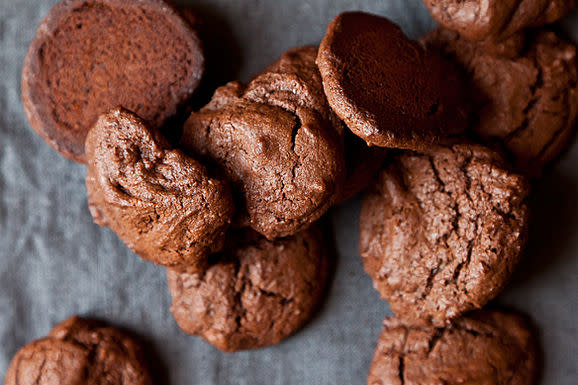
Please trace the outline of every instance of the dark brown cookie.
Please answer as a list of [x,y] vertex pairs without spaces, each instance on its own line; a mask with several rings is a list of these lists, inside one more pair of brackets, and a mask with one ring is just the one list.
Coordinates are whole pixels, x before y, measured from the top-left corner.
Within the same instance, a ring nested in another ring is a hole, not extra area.
[[307,230],[288,238],[269,241],[251,230],[242,230],[234,235],[230,245],[221,255],[215,256],[216,262],[204,273],[185,272],[168,268],[168,282],[173,301],[171,310],[180,327],[187,333],[200,336],[219,349],[229,352],[263,347],[279,343],[302,327],[316,310],[326,286],[328,261],[321,231],[314,225]]
[[385,18],[358,12],[340,14],[330,25],[320,47],[317,61],[323,80],[324,89],[331,106],[352,131],[371,145],[407,149],[423,149],[446,136],[463,132],[467,124],[467,114],[464,106],[465,94],[458,71],[453,69],[452,63],[446,61],[434,51],[427,50],[420,43],[409,40],[397,26]]
[[337,198],[336,203],[346,201],[364,189],[374,177],[384,160],[386,151],[379,147],[369,147],[365,142],[345,128],[344,124],[329,106],[323,90],[321,75],[316,63],[318,48],[314,46],[307,46],[292,49],[282,55],[279,60],[269,65],[264,72],[292,73],[297,74],[309,84],[311,92],[314,98],[308,97],[317,107],[319,113],[326,116],[343,142],[345,156],[346,176]]
[[20,350],[13,359],[5,378],[4,385],[152,385],[152,380],[139,345],[124,333],[114,328],[105,326],[97,322],[83,319],[77,317],[73,317],[68,320],[56,326],[47,337],[33,342]]
[[419,153],[406,152],[393,158],[381,172],[375,185],[364,198],[360,221],[360,250],[367,273],[373,278],[375,287],[388,302],[396,315],[405,320],[415,322],[430,322],[440,325],[470,310],[481,308],[501,291],[519,260],[526,239],[528,216],[526,202],[529,187],[524,177],[510,173],[497,154],[482,146],[462,144],[446,148],[435,148]]
[[445,328],[421,327],[412,325],[395,318],[389,318],[384,321],[384,329],[378,341],[367,383],[369,385],[414,385],[433,384],[456,385],[460,384],[485,385],[531,385],[537,383],[537,349],[534,335],[526,320],[515,314],[492,311],[479,311],[457,320]]
[[202,268],[209,254],[220,251],[224,241],[225,233],[233,217],[233,203],[228,187],[224,182],[210,177],[204,166],[177,150],[171,150],[166,142],[146,125],[139,117],[121,108],[117,108],[100,117],[96,125],[88,134],[86,142],[87,174],[86,180],[90,210],[97,224],[110,227],[133,251],[145,259],[166,266],[183,265]]
[[470,76],[473,98],[477,107],[477,122],[473,129],[489,143],[498,143],[510,153],[518,170],[531,175],[538,175],[544,166],[556,157],[567,145],[575,129],[578,115],[578,62],[575,45],[549,31],[540,31],[527,37],[525,47],[518,53],[510,49],[503,55],[497,55],[486,51],[483,44],[472,43],[447,30],[437,30],[425,37],[427,44],[446,52],[466,69]]
[[[316,61],[318,53],[318,47],[314,46],[304,46],[290,49],[281,56],[280,59],[270,64],[261,74],[274,73],[296,76],[302,84],[307,87],[306,100],[299,102],[295,93],[288,93],[276,92],[274,97],[280,105],[286,105],[281,100],[293,101],[297,103],[314,109],[322,116],[330,122],[332,127],[340,137],[344,135],[345,131],[345,126],[329,105],[326,97],[324,93],[322,79]],[[268,88],[266,85],[263,90]]]
[[452,0],[424,0],[435,20],[443,27],[459,33],[462,37],[471,41],[477,41],[488,40],[499,41],[509,37],[529,27],[537,27],[554,22],[567,14],[574,7],[575,0],[470,0],[466,1]]
[[[248,223],[254,229],[270,239],[291,235],[300,231],[319,218],[334,203],[344,177],[344,159],[341,141],[335,126],[339,121],[333,119],[319,83],[308,66],[302,71],[296,63],[288,64],[285,54],[277,64],[276,72],[261,73],[246,86],[236,82],[229,83],[216,91],[211,102],[198,112],[193,112],[185,125],[181,145],[192,153],[217,164],[231,181],[238,197],[239,223]],[[292,50],[292,55],[300,55]]]
[[28,120],[37,133],[64,156],[78,162],[85,163],[84,143],[87,132],[96,122],[98,116],[119,105],[136,112],[150,123],[152,127],[158,128],[186,102],[197,88],[204,70],[204,59],[200,41],[188,23],[163,0],[66,0],[55,6],[41,24],[28,52],[22,74],[22,97]]

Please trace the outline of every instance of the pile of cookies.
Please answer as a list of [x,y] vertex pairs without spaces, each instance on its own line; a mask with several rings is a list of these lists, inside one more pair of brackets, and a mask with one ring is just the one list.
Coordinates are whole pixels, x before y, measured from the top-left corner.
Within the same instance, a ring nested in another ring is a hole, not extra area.
[[[320,46],[292,48],[246,84],[233,81],[217,89],[207,106],[191,113],[187,106],[203,76],[205,60],[194,14],[178,12],[162,0],[66,0],[54,7],[43,22],[28,52],[22,75],[23,104],[32,128],[62,155],[87,165],[86,184],[90,211],[97,224],[111,228],[128,247],[144,259],[166,267],[173,315],[182,330],[228,352],[274,345],[300,329],[318,308],[327,283],[330,260],[319,219],[331,208],[370,186],[364,196],[360,222],[360,252],[367,272],[397,317],[386,319],[368,380],[369,384],[437,383],[530,384],[536,377],[536,344],[525,320],[515,314],[479,310],[500,293],[520,259],[527,238],[529,181],[564,149],[578,117],[578,65],[575,46],[553,31],[537,28],[561,18],[573,5],[573,1],[425,1],[441,27],[418,42],[409,40],[397,25],[382,17],[356,12],[340,14],[329,26]],[[5,384],[50,383],[91,383],[104,376],[110,384],[151,384],[134,346],[121,333],[74,318],[20,352],[14,360]],[[53,373],[38,367],[37,350],[55,368]],[[112,363],[106,352],[120,350],[127,356]],[[187,117],[180,132],[179,116]]]
[[[373,278],[374,286],[389,303],[396,317],[385,320],[368,379],[369,385],[388,384],[461,383],[484,384],[533,384],[538,378],[536,344],[527,321],[515,314],[480,309],[501,292],[520,259],[527,236],[529,180],[539,177],[545,167],[565,149],[574,132],[578,114],[578,63],[576,46],[551,27],[542,27],[564,16],[574,6],[574,1],[558,0],[532,1],[467,1],[425,0],[440,28],[422,38],[422,47],[442,54],[443,58],[458,65],[465,79],[469,102],[467,140],[448,136],[434,147],[415,145],[390,157],[364,198],[360,222],[360,250],[367,273]],[[386,133],[377,117],[382,115],[378,106],[366,103],[363,110],[352,115],[348,105],[360,100],[343,97],[345,90],[331,105],[350,127],[372,135]],[[343,30],[352,41],[367,41],[377,28],[365,29],[365,40]],[[382,62],[370,72],[390,72]],[[358,25],[370,24],[370,17],[358,16]],[[375,118],[376,124],[361,120],[361,113]],[[385,45],[372,40],[372,48]]]

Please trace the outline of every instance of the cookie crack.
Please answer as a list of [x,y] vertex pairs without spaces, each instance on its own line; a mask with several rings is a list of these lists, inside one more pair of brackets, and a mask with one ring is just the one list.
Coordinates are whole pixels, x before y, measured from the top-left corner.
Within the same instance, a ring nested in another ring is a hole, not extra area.
[[[452,276],[452,280],[446,281],[446,284],[452,284],[457,285],[460,274],[469,266],[471,259],[473,247],[473,241],[469,241],[471,242],[468,242],[466,259],[462,262],[457,265]],[[464,292],[467,294],[467,291]]]
[[302,125],[301,119],[296,115],[295,114],[296,120],[296,121],[292,129],[291,138],[291,150],[294,154],[295,152],[296,138],[300,129],[301,129]]
[[[234,261],[234,272],[236,279],[233,285],[235,291],[234,298],[235,307],[237,311],[237,314],[235,318],[235,322],[236,326],[235,331],[236,333],[240,333],[243,328],[243,321],[246,317],[246,310],[243,303],[242,299],[242,295],[247,285],[247,279],[244,275],[240,277],[241,263],[236,258]],[[239,288],[239,280],[241,280],[241,285]]]
[[518,12],[522,2],[527,0],[519,0],[517,1],[516,1],[515,5],[511,7],[510,12],[500,27],[498,31],[498,35],[502,34],[505,30],[507,30],[514,17]]
[[34,381],[34,385],[40,385],[40,381],[43,379],[44,371],[46,364],[46,358],[43,358],[42,362],[39,369],[38,370],[38,374],[35,380]]
[[434,282],[435,277],[442,271],[441,267],[444,261],[440,259],[441,260],[438,260],[437,266],[433,269],[431,269],[429,275],[427,279],[426,286],[422,295],[422,299],[424,299],[428,297],[431,292],[433,288]]
[[[564,109],[563,107],[564,115],[564,121],[565,123],[560,126],[545,145],[543,147],[540,151],[533,159],[538,159],[542,157],[554,144],[567,127],[570,120],[570,111],[571,107],[569,97],[567,94],[564,94]],[[575,82],[571,87],[576,88]]]
[[534,112],[537,107],[538,103],[541,101],[542,97],[538,95],[538,90],[543,87],[543,70],[540,66],[536,59],[534,57],[533,63],[538,71],[535,82],[530,86],[531,97],[528,103],[523,110],[525,117],[521,124],[505,136],[503,139],[506,142],[511,142],[515,138],[519,136],[525,132],[529,126],[531,122],[529,115]]
[[406,384],[405,383],[405,358],[404,356],[400,356],[399,359],[398,374],[401,384],[402,385]]
[[[282,305],[286,305],[291,303],[295,300],[292,298],[285,297],[277,293],[265,290],[259,287],[256,287],[257,289],[260,293],[262,295],[272,298],[277,299],[280,303]],[[255,287],[253,284],[252,287]]]
[[442,328],[436,328],[436,332],[435,333],[428,343],[428,349],[426,353],[427,358],[435,348],[440,340],[442,340],[445,335],[446,331],[446,329]]
[[485,332],[483,331],[476,330],[472,328],[468,328],[467,326],[457,323],[456,323],[452,325],[451,329],[452,329],[466,333],[474,337],[478,337],[495,338],[497,335],[490,330]]

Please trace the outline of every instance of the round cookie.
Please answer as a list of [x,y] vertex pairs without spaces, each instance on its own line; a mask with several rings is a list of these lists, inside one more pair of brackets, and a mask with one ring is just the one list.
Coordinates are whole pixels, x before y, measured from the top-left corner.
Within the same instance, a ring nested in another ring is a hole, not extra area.
[[238,200],[238,222],[247,224],[270,239],[292,235],[307,227],[325,213],[334,202],[343,182],[345,171],[342,141],[335,126],[338,122],[338,118],[333,119],[319,83],[315,81],[309,67],[304,71],[289,69],[285,66],[286,54],[279,61],[281,68],[274,72],[262,73],[245,86],[235,81],[217,89],[210,103],[199,111],[192,113],[185,125],[181,145],[191,153],[218,165],[232,183]]
[[353,132],[371,145],[412,150],[425,148],[445,137],[463,132],[467,125],[467,116],[461,76],[451,63],[444,60],[437,52],[425,49],[422,44],[409,40],[397,25],[384,18],[359,12],[340,14],[329,26],[320,47],[317,62],[322,76],[325,93],[332,108]]
[[67,158],[84,163],[84,141],[89,130],[96,123],[98,116],[119,105],[136,112],[154,128],[160,128],[167,119],[176,114],[181,106],[190,98],[197,87],[204,71],[204,57],[199,39],[189,24],[163,0],[66,0],[56,5],[44,19],[29,49],[22,72],[22,97],[26,114],[34,130],[55,149]]
[[433,384],[456,385],[460,384],[509,385],[531,385],[536,383],[538,378],[537,347],[530,325],[521,317],[514,314],[495,311],[480,311],[459,319],[444,328],[422,327],[409,324],[395,318],[385,318],[383,331],[379,338],[367,382],[368,385],[412,385]]
[[528,211],[526,203],[529,188],[525,178],[510,172],[496,153],[479,145],[457,144],[447,148],[438,147],[420,153],[410,152],[400,154],[392,159],[380,173],[373,188],[364,197],[360,221],[360,251],[366,272],[372,277],[375,289],[388,301],[395,315],[409,322],[442,324],[471,310],[481,308],[498,294],[507,282],[519,260],[526,238],[528,222]]
[[153,381],[149,373],[139,345],[124,333],[114,328],[105,326],[95,321],[85,320],[77,317],[73,317],[68,320],[56,326],[47,337],[33,342],[20,350],[13,359],[6,375],[4,385],[152,385]]
[[88,134],[86,142],[87,171],[86,182],[90,210],[97,225],[110,227],[132,250],[146,260],[167,266],[186,265],[192,268],[203,268],[209,254],[220,251],[224,241],[226,231],[232,219],[234,208],[228,186],[222,181],[210,177],[205,167],[179,150],[171,150],[165,140],[148,127],[138,116],[121,108],[117,108],[100,117],[96,125]]
[[554,22],[563,17],[573,8],[575,0],[470,0],[466,1],[448,0],[424,0],[429,9],[432,16],[442,27],[458,32],[463,38],[472,41],[492,40],[497,41],[503,40],[529,27],[537,27]]
[[540,174],[544,166],[557,157],[566,147],[575,130],[578,113],[578,63],[576,46],[568,41],[547,30],[538,31],[527,36],[525,45],[521,50],[511,49],[500,55],[486,52],[483,44],[472,43],[447,30],[437,30],[425,37],[427,44],[443,51],[453,58],[466,69],[470,76],[472,97],[477,107],[477,117],[474,131],[490,144],[497,144],[505,149],[512,157],[517,170],[532,175]]
[[198,335],[219,349],[227,352],[264,347],[278,343],[297,331],[308,321],[317,308],[326,285],[328,261],[321,231],[314,225],[307,230],[292,237],[270,241],[250,230],[235,232],[229,246],[222,254],[215,256],[215,262],[203,273],[183,271],[176,269],[168,269],[168,283],[173,302],[170,310],[182,330],[191,335]]

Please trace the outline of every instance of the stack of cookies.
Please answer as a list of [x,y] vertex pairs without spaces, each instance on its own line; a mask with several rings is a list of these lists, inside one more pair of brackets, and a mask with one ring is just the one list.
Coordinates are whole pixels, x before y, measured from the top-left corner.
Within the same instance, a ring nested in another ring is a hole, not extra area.
[[[569,1],[426,1],[441,27],[419,42],[408,40],[399,27],[385,18],[358,12],[340,14],[329,26],[320,46],[292,48],[246,84],[233,81],[217,89],[207,105],[191,114],[187,106],[202,77],[206,60],[191,12],[185,17],[162,0],[66,0],[54,7],[41,25],[28,53],[23,70],[23,102],[31,126],[62,155],[87,165],[86,183],[90,212],[98,225],[110,227],[129,248],[144,259],[166,267],[173,315],[184,332],[199,336],[225,352],[275,345],[302,327],[318,307],[328,280],[329,257],[323,231],[316,222],[332,207],[366,189],[360,220],[360,251],[367,273],[396,316],[385,320],[368,384],[470,383],[475,384],[531,384],[535,376],[535,343],[526,321],[515,314],[480,310],[502,290],[520,259],[527,237],[529,181],[563,150],[574,127],[578,111],[578,65],[575,46],[551,30],[529,30],[560,19],[572,6]],[[131,355],[113,383],[149,384],[149,377],[121,379],[139,361]],[[27,383],[44,375],[32,368],[28,377],[14,378],[26,359],[17,359],[8,383]],[[109,365],[101,355],[89,354],[90,363],[79,362],[80,353],[61,365]],[[66,340],[55,332],[45,341],[47,354]],[[73,319],[74,330],[99,329],[86,321]]]

